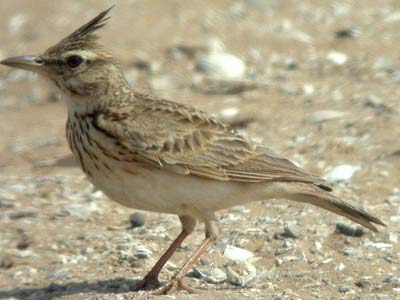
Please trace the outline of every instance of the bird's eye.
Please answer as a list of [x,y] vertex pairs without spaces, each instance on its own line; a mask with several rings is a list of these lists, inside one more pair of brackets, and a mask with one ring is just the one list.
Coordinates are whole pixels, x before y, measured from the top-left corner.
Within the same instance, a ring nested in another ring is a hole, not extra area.
[[69,56],[66,60],[66,62],[69,68],[73,69],[78,67],[83,62],[83,58],[77,55],[71,55],[73,56]]

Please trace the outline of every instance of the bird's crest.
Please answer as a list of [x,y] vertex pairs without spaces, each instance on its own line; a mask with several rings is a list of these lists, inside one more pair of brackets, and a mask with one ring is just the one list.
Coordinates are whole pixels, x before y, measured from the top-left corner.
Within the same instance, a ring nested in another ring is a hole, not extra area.
[[53,53],[61,51],[65,51],[81,49],[95,49],[100,47],[98,43],[97,44],[98,37],[95,33],[97,30],[105,26],[106,22],[111,17],[107,17],[108,13],[115,6],[113,5],[108,9],[102,12],[94,18],[73,32],[63,39],[57,44],[47,50],[47,53]]

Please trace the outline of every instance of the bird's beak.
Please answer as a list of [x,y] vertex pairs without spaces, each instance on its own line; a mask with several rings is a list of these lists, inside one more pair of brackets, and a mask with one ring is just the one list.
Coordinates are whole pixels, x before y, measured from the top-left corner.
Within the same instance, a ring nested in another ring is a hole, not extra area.
[[37,56],[16,56],[18,57],[13,57],[5,59],[1,61],[0,60],[0,64],[11,67],[30,71],[41,74],[44,74],[46,70],[43,59]]

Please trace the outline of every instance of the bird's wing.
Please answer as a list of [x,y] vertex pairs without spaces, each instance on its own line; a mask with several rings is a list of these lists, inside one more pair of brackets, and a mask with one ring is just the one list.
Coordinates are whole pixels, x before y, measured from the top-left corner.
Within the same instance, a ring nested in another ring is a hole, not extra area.
[[255,144],[237,132],[229,128],[212,116],[206,113],[184,105],[144,95],[139,95],[140,100],[125,110],[105,111],[96,116],[94,123],[98,129],[117,140],[117,144],[133,157],[138,162],[182,174],[199,176],[222,181],[254,182],[269,181],[295,181],[312,183],[326,190],[330,190],[328,184],[320,178],[310,175],[286,159],[278,157],[265,147]]

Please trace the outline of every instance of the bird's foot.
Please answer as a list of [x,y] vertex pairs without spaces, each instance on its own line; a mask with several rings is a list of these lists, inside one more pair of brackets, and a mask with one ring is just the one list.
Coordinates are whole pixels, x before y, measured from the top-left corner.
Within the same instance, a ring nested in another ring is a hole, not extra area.
[[155,289],[150,292],[152,295],[163,295],[170,294],[174,292],[179,289],[179,290],[183,290],[190,294],[196,292],[196,290],[184,284],[181,279],[177,277],[173,277],[170,281],[163,285]]
[[158,276],[147,275],[149,276],[145,276],[144,278],[135,289],[135,290],[139,291],[140,290],[148,290],[146,291],[156,290],[162,286],[162,285],[158,279]]

